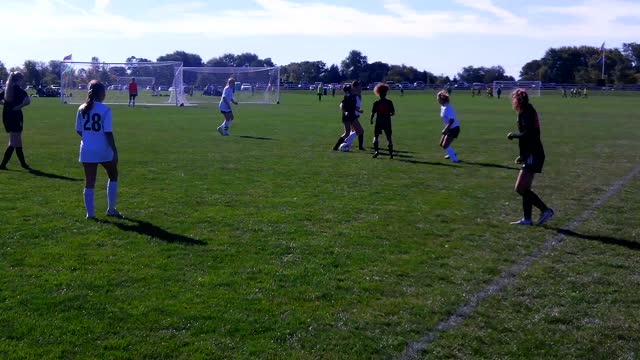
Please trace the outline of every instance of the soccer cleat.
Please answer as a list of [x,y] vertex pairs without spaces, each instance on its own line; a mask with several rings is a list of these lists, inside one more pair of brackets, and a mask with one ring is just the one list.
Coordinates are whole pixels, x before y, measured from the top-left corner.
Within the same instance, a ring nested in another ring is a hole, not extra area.
[[453,163],[460,163],[460,160],[452,160]]
[[448,159],[451,157],[449,155],[445,155],[444,158],[444,159]]
[[517,221],[509,223],[512,225],[533,225],[532,220],[523,218]]
[[549,208],[541,213],[536,225],[541,225],[545,223],[554,215],[554,211],[553,210]]
[[115,209],[110,209],[106,211],[106,216],[118,218],[124,218],[124,216]]
[[86,215],[86,220],[96,220],[95,216],[92,216]]
[[5,165],[1,165],[0,168],[0,170],[8,170],[8,169]]
[[373,158],[377,158],[379,156],[379,152],[377,151],[375,152],[374,152],[372,156]]
[[224,131],[222,126],[217,127],[217,131],[221,134],[220,135],[224,136]]
[[25,164],[21,164],[21,166],[22,168],[27,170],[31,170],[31,168],[28,164],[24,163]]

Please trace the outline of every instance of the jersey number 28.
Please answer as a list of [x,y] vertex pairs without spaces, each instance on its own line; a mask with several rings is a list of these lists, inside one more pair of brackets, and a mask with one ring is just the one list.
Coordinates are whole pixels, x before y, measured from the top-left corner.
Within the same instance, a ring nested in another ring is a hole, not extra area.
[[82,115],[82,116],[85,121],[84,120],[84,125],[83,127],[85,131],[89,131],[100,132],[102,128],[101,123],[101,117],[99,113],[94,113],[91,117],[89,113],[86,113]]

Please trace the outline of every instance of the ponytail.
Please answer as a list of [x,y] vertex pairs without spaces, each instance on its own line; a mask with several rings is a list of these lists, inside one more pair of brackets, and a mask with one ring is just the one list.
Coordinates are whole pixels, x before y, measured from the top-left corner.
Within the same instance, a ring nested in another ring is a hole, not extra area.
[[22,73],[15,71],[16,72],[11,72],[6,83],[5,94],[4,99],[8,102],[12,102],[14,99],[14,88],[17,84],[17,83],[25,77]]
[[91,111],[96,100],[101,100],[105,92],[105,88],[103,84],[98,80],[92,80],[89,84],[88,88],[88,92],[86,101],[80,107],[80,112],[84,115]]

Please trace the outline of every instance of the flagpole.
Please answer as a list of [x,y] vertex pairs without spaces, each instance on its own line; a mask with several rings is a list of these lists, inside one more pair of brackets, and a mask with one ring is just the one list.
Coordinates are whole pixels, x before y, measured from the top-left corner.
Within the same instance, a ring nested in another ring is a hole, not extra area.
[[602,58],[602,69],[601,78],[604,79],[604,73],[605,57],[605,53],[606,51],[603,47]]

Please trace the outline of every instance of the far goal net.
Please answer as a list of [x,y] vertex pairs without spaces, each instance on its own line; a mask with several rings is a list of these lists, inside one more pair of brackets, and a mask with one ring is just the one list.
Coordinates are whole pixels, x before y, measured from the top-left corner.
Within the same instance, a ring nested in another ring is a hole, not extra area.
[[136,105],[168,105],[179,106],[175,94],[180,98],[182,89],[182,62],[169,61],[165,62],[110,63],[106,62],[61,62],[61,102],[71,104],[80,104],[86,102],[88,83],[93,80],[100,80],[106,87],[106,93],[105,104],[128,104],[129,96],[128,85],[134,78],[137,84],[138,94],[136,98]]
[[520,88],[527,90],[528,96],[541,97],[541,88],[542,84],[541,81],[494,81],[493,86],[494,94],[500,87],[504,91],[509,91],[510,94],[514,90]]
[[280,102],[280,67],[183,67],[183,85],[182,98],[176,99],[176,103],[187,105],[203,103],[217,103],[229,78],[235,78],[234,99],[240,103],[253,104],[275,104]]

